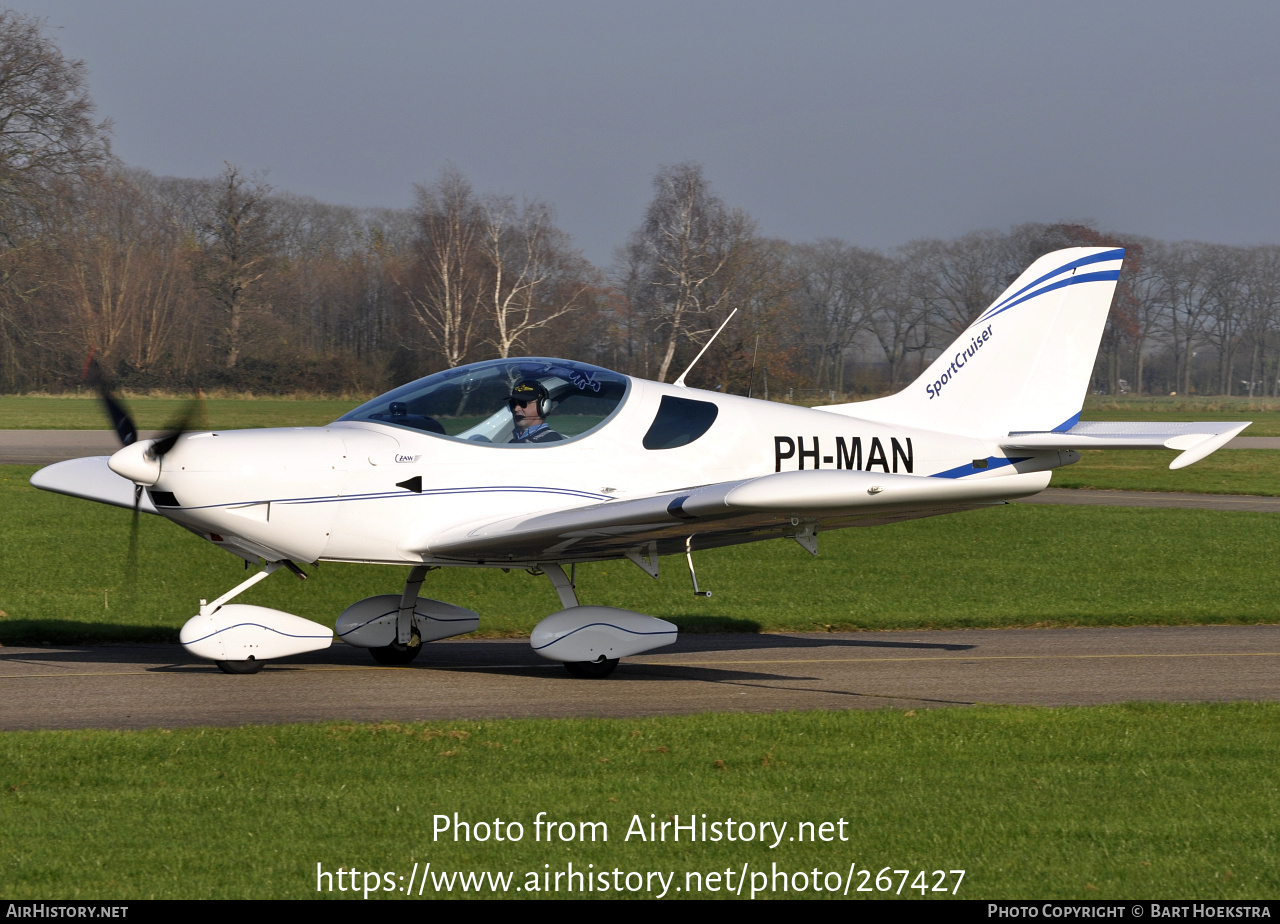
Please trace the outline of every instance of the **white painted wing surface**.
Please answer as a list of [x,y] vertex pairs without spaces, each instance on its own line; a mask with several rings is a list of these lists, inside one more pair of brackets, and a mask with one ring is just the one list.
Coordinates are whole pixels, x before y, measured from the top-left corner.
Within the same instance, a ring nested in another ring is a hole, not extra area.
[[[95,456],[62,461],[42,468],[32,475],[30,482],[36,488],[125,508],[132,510],[135,502],[135,484],[110,470],[107,456]],[[138,499],[138,508],[140,512],[152,514],[158,513],[145,490]]]
[[433,537],[428,548],[414,550],[433,560],[534,562],[609,557],[656,542],[660,553],[683,551],[686,537],[700,537],[699,548],[782,535],[793,535],[803,523],[825,528],[914,518],[996,503],[1037,493],[1047,483],[1047,473],[1016,474],[998,478],[967,480],[844,470],[820,470],[775,473],[752,479],[714,484],[637,498],[615,500],[548,513],[501,518],[467,526]]
[[1059,432],[1015,432],[999,442],[1005,451],[1052,451],[1096,449],[1170,449],[1183,451],[1170,464],[1169,469],[1180,469],[1204,458],[1224,445],[1246,428],[1251,422],[1080,422],[1068,430]]

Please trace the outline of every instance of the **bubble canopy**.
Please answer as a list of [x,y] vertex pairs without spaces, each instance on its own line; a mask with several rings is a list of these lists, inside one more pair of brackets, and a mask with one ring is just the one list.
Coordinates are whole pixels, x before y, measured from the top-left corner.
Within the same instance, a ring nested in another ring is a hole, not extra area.
[[[494,359],[436,373],[400,387],[362,405],[341,417],[339,421],[367,421],[415,430],[449,439],[514,447],[543,447],[587,435],[605,424],[622,405],[631,387],[628,377],[590,364],[551,358]],[[514,442],[515,428],[510,400],[515,385],[534,382],[546,390],[541,403],[548,429],[538,441]]]

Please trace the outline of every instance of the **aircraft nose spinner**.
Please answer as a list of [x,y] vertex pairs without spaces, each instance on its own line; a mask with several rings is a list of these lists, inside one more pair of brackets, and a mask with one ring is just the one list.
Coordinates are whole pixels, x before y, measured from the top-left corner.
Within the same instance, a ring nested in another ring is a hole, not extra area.
[[124,447],[111,456],[108,462],[109,469],[141,486],[148,487],[155,485],[160,477],[162,468],[160,459],[154,450],[157,440],[144,440]]

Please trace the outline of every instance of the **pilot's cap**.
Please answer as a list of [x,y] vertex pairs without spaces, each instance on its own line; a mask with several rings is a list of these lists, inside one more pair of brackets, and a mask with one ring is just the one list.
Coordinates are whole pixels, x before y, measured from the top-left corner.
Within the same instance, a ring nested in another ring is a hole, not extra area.
[[532,379],[525,379],[515,384],[508,399],[508,404],[513,405],[517,403],[526,404],[536,401],[538,416],[545,417],[546,405],[549,394],[547,390],[539,381]]

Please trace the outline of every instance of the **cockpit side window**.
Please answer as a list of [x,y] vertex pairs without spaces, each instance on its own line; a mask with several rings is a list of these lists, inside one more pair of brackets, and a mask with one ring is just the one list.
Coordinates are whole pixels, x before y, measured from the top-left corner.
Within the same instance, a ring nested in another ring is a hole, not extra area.
[[[544,446],[585,435],[603,425],[620,408],[631,384],[627,377],[591,365],[564,360],[533,358],[482,362],[437,373],[387,393],[344,415],[340,420],[364,420],[431,433],[455,440],[518,447]],[[530,408],[537,411],[543,422],[526,432]]]
[[652,450],[677,448],[693,442],[705,434],[716,420],[718,413],[718,406],[712,403],[663,395],[656,418],[642,440],[644,448]]

